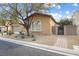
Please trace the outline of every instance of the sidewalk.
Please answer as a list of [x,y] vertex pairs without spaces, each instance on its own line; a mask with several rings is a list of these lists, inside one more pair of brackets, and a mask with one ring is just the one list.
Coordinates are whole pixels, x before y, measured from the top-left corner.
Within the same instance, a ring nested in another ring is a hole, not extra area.
[[16,35],[3,35],[4,36],[0,36],[1,37],[13,39],[18,40],[29,42],[40,44],[51,46],[56,46],[62,48],[70,49],[74,49],[74,45],[77,46],[75,45],[79,45],[79,35],[36,35],[33,37],[24,36],[26,37],[24,38],[20,37],[22,36],[17,35],[19,37],[16,37]]
[[78,50],[76,51],[77,50],[72,50],[63,48],[59,48],[54,46],[49,46],[41,44],[34,43],[30,42],[26,42],[18,40],[11,39],[5,38],[0,37],[0,40],[2,40],[15,43],[18,44],[25,46],[27,46],[35,48],[44,50],[57,53],[69,56],[78,56],[79,55],[79,51]]

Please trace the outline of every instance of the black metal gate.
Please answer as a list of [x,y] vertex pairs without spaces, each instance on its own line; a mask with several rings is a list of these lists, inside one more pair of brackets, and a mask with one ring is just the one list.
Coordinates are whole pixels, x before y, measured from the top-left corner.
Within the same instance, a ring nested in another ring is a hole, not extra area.
[[58,29],[58,35],[64,35],[64,26],[59,26]]

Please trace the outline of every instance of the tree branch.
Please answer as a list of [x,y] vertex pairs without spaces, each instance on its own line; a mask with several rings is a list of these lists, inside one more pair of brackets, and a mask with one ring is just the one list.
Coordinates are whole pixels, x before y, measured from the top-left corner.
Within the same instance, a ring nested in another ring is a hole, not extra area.
[[[21,18],[23,21],[24,19],[21,13],[19,12],[18,11],[16,7],[16,9],[9,4],[7,5],[14,10]],[[16,4],[16,6],[17,6],[17,5]],[[20,11],[21,11],[21,10],[20,9]]]

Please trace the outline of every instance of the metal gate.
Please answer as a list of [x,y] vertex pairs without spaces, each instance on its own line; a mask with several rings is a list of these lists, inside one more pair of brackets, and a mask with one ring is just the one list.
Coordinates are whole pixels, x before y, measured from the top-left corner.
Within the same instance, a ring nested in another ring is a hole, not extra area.
[[58,29],[58,35],[64,35],[64,26],[59,26]]

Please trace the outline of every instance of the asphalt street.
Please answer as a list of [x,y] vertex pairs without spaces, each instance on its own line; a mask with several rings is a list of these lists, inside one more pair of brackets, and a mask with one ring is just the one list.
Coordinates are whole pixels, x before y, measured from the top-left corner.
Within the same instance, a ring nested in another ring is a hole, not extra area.
[[65,56],[57,53],[55,53],[51,52],[39,49],[38,49],[31,47],[20,45],[14,43],[1,40],[0,41],[0,56]]

